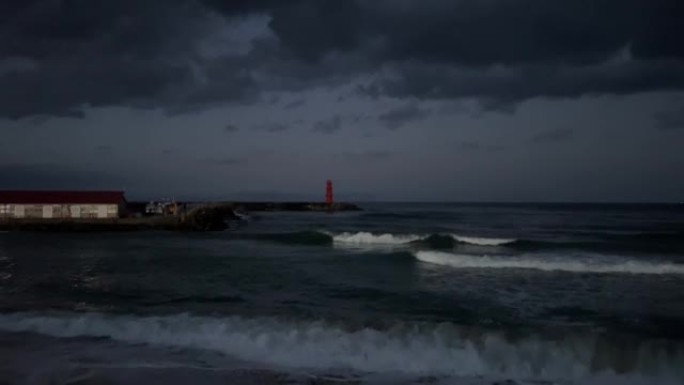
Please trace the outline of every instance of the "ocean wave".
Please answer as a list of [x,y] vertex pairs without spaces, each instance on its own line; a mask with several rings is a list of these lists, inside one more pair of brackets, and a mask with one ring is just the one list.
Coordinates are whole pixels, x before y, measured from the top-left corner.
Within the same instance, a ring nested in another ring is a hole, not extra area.
[[522,239],[499,237],[465,236],[460,234],[444,233],[421,234],[417,233],[361,232],[335,232],[311,230],[306,231],[271,233],[245,233],[237,232],[229,235],[233,238],[272,242],[283,244],[321,246],[336,244],[342,246],[380,246],[384,247],[413,246],[436,250],[464,247],[493,248],[503,248],[525,252],[530,252],[548,250],[584,250],[602,253],[621,252],[656,251],[669,254],[677,253],[680,248],[671,248],[668,243],[653,244],[631,243],[620,243],[597,240],[593,241],[584,239],[559,241],[547,240]]
[[425,244],[429,246],[442,247],[453,247],[458,243],[464,243],[479,246],[499,246],[514,243],[517,239],[499,238],[471,237],[452,234],[445,234],[441,233],[433,234],[395,234],[389,233],[379,234],[367,232],[347,232],[339,234],[331,234],[334,242],[343,243],[362,244],[395,245],[418,244]]
[[363,245],[397,245],[418,244],[422,243],[428,246],[445,247],[453,247],[458,243],[465,243],[478,246],[499,246],[515,242],[515,239],[499,238],[467,237],[454,234],[428,234],[374,233],[365,231],[336,233],[324,231],[296,231],[298,232],[279,233],[236,234],[234,237],[259,240],[265,240],[282,243],[317,245],[336,243]]
[[547,271],[559,271],[579,273],[614,273],[637,274],[684,274],[684,265],[667,262],[650,262],[634,260],[622,260],[611,262],[602,261],[598,262],[579,260],[555,260],[530,257],[477,256],[433,251],[419,251],[413,254],[419,261],[456,268],[518,269],[529,269]]
[[454,234],[450,235],[458,242],[470,244],[480,246],[499,246],[513,243],[517,241],[516,239],[508,238],[498,238],[484,237],[464,236]]
[[304,322],[284,321],[273,318],[245,318],[239,317],[217,318],[176,315],[145,317],[91,313],[79,314],[43,315],[26,313],[0,314],[0,329],[15,332],[33,332],[60,337],[108,337],[122,342],[213,350],[250,361],[296,368],[317,369],[343,368],[376,373],[383,372],[464,376],[504,376],[510,378],[557,380],[583,379],[593,375],[618,372],[622,374],[647,375],[653,384],[665,378],[681,378],[684,374],[684,348],[681,344],[643,341],[625,344],[605,336],[568,334],[510,336],[503,332],[464,329],[452,324],[398,324],[389,330],[363,329],[351,330],[324,322]]
[[391,234],[387,233],[383,234],[376,234],[368,232],[345,232],[347,233],[332,234],[333,242],[340,243],[364,245],[398,245],[409,244],[426,238],[427,236],[412,234]]

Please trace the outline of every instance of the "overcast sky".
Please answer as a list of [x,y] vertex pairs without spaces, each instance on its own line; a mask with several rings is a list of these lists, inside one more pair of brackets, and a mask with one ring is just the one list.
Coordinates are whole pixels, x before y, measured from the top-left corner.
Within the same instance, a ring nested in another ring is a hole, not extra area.
[[333,179],[339,199],[364,200],[539,201],[684,201],[684,1],[672,0],[170,0],[2,0],[0,10],[0,188],[125,189],[129,198],[323,199],[325,179]]

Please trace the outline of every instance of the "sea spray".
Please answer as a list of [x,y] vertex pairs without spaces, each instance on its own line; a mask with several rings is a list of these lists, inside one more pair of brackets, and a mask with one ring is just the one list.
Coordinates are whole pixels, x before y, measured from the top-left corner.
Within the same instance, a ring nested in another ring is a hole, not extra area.
[[[614,365],[621,365],[620,370],[625,373],[667,377],[684,375],[684,354],[682,346],[643,342],[634,345],[627,351],[610,339],[593,334],[543,335],[539,334],[511,337],[505,333],[464,329],[452,324],[400,324],[385,330],[365,328],[350,329],[321,322],[303,322],[285,321],[274,318],[214,317],[198,317],[185,314],[150,317],[100,314],[96,313],[48,315],[16,313],[0,315],[0,330],[20,332],[27,331],[61,337],[107,337],[123,342],[214,350],[248,360],[291,367],[324,369],[343,368],[363,371],[462,376],[502,376],[515,378],[578,379],[614,370]],[[628,368],[623,363],[625,355],[630,356]]]

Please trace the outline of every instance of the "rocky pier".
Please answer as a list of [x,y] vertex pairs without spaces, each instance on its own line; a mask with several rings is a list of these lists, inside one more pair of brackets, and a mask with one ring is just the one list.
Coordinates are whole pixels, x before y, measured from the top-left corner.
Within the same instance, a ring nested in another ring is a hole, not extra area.
[[294,212],[324,212],[357,211],[361,209],[357,206],[347,203],[336,203],[329,205],[324,203],[286,202],[219,202],[194,204],[192,208],[176,215],[98,219],[94,218],[10,218],[0,219],[0,231],[35,231],[58,232],[114,232],[151,230],[200,232],[211,231],[221,231],[227,229],[230,221],[240,220],[236,212],[244,213],[255,212],[275,212],[279,211]]

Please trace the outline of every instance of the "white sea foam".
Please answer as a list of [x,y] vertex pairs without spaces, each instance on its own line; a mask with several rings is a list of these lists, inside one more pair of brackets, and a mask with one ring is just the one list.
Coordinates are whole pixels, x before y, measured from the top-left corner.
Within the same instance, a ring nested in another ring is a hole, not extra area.
[[451,234],[452,238],[459,242],[464,243],[481,246],[498,246],[512,243],[516,242],[516,239],[504,238],[472,237],[474,236],[463,236],[455,234]]
[[16,313],[0,315],[0,330],[20,332],[29,331],[60,337],[94,336],[111,338],[120,341],[165,346],[174,346],[212,350],[250,361],[304,369],[348,369],[378,373],[401,373],[464,376],[504,376],[509,378],[554,380],[583,379],[594,375],[612,371],[613,365],[622,365],[621,370],[631,375],[647,374],[649,379],[684,376],[684,359],[681,346],[664,354],[662,345],[645,343],[625,351],[619,347],[598,342],[597,336],[572,336],[550,339],[532,335],[524,338],[507,339],[504,333],[469,332],[447,324],[420,327],[404,325],[385,331],[366,329],[350,331],[320,322],[286,322],[271,318],[244,318],[238,317],[216,318],[173,315],[156,317],[116,316],[93,313],[52,315]]
[[[426,239],[430,235],[406,234],[394,234],[386,233],[382,234],[367,232],[347,232],[343,233],[325,233],[332,236],[334,242],[339,243],[361,245],[401,245]],[[469,236],[463,236],[455,234],[443,234],[451,237],[458,242],[481,246],[498,246],[516,242],[516,239],[500,238],[473,237]]]
[[348,233],[332,234],[334,242],[338,243],[362,245],[399,245],[406,244],[423,239],[425,236],[410,234],[375,234],[368,232],[355,232],[357,233],[346,232]]
[[561,271],[579,273],[615,273],[638,274],[684,274],[684,265],[667,262],[651,262],[621,259],[610,262],[604,259],[600,261],[580,260],[543,259],[538,257],[525,256],[521,257],[511,256],[478,256],[432,251],[419,251],[414,254],[417,259],[424,262],[456,268],[520,269],[530,269],[546,271]]

